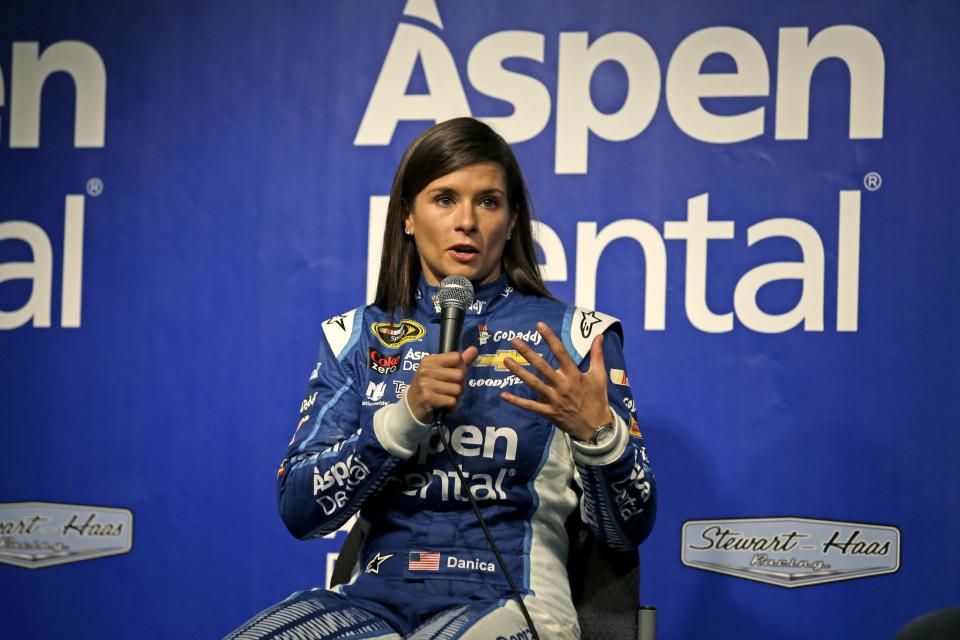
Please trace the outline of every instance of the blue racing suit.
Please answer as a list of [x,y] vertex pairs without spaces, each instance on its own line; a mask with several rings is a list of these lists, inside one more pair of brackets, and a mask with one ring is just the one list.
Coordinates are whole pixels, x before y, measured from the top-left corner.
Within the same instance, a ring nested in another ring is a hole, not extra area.
[[[375,306],[361,307],[326,320],[322,325],[324,336],[301,408],[300,419],[277,477],[280,516],[292,534],[303,540],[333,532],[357,512],[368,532],[352,581],[336,590],[347,599],[385,619],[404,636],[435,615],[462,605],[502,604],[512,595],[466,499],[468,491],[475,498],[542,638],[576,638],[579,634],[566,576],[567,538],[563,523],[577,505],[576,484],[581,486],[580,515],[600,541],[618,550],[636,546],[650,533],[656,510],[656,488],[637,423],[623,355],[619,321],[602,313],[566,305],[551,299],[520,294],[503,277],[478,289],[464,321],[460,350],[472,345],[479,349],[455,412],[446,418],[444,429],[467,482],[458,479],[437,432],[415,420],[403,397],[423,357],[437,350],[439,331],[436,291],[421,278],[415,312],[393,318]],[[556,368],[557,362],[535,327],[538,320],[547,323],[561,339],[572,360],[586,371],[592,339],[602,333],[610,406],[615,417],[615,436],[597,447],[576,442],[539,415],[508,404],[498,396],[505,388],[517,396],[535,398],[536,394],[508,371],[503,362],[508,355],[525,364],[509,342],[519,336]]]

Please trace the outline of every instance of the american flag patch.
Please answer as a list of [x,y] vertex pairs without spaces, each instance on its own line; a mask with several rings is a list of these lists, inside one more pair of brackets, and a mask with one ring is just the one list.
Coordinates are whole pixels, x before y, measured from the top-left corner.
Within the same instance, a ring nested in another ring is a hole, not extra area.
[[439,571],[440,553],[436,552],[409,552],[408,569],[412,571]]
[[629,382],[625,371],[618,369],[610,369],[610,378],[613,383],[619,385],[625,386],[629,386]]

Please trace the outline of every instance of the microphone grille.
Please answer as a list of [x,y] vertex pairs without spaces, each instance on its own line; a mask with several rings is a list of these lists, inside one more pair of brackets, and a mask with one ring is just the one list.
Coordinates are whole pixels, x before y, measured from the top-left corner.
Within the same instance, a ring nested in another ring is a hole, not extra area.
[[443,279],[440,284],[438,292],[438,302],[441,308],[445,308],[449,306],[465,309],[474,303],[474,292],[472,283],[466,277],[458,275],[450,275]]

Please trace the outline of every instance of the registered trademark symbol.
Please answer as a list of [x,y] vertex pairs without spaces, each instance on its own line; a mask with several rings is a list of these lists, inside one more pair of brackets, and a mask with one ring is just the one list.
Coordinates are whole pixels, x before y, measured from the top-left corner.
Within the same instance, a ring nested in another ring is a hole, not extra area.
[[512,477],[516,475],[516,470],[514,469],[509,469],[508,471],[508,475]]
[[97,177],[93,177],[88,180],[86,184],[86,193],[92,197],[96,197],[100,195],[103,191],[104,187],[103,181]]
[[875,191],[881,188],[882,184],[882,179],[879,173],[875,172],[868,172],[863,179],[864,186],[870,191]]

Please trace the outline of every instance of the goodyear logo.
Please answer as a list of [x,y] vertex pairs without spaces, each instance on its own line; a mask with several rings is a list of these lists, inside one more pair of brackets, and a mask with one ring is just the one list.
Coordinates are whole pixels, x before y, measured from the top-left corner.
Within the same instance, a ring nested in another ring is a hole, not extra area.
[[421,324],[409,319],[404,319],[399,323],[372,323],[371,330],[383,346],[390,348],[396,348],[410,342],[421,340],[425,334],[425,328]]

